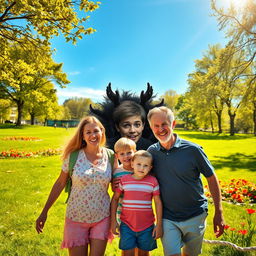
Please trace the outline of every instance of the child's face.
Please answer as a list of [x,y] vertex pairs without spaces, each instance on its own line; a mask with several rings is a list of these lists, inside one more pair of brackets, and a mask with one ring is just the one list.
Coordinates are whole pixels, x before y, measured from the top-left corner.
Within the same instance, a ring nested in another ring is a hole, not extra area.
[[120,161],[123,166],[123,168],[127,169],[131,169],[131,165],[132,159],[134,155],[135,151],[133,149],[129,148],[128,148],[124,150],[121,150],[116,153],[117,155],[118,160]]
[[141,179],[145,177],[150,171],[152,167],[152,159],[148,157],[140,156],[136,156],[132,163],[133,173],[134,171],[134,177],[138,179]]
[[144,124],[140,116],[133,116],[122,120],[119,124],[117,128],[121,136],[121,137],[125,137],[130,139],[136,142],[141,138],[143,129],[144,129]]

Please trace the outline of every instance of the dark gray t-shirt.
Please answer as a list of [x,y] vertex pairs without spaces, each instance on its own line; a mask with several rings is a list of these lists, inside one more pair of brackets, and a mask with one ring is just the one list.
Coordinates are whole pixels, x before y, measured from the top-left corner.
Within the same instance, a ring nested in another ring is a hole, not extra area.
[[152,145],[147,149],[153,156],[153,173],[159,181],[161,196],[163,204],[163,218],[175,221],[183,221],[193,217],[199,215],[205,211],[207,211],[207,200],[204,194],[203,187],[200,175],[201,173],[206,177],[211,177],[214,173],[214,169],[200,146],[191,142],[181,139],[175,134],[176,138],[176,142],[170,150],[167,150],[162,147],[159,142]]

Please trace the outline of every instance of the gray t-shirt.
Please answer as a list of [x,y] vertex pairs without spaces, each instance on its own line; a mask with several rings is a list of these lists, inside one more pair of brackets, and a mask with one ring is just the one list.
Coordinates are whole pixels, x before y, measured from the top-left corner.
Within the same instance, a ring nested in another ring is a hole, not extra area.
[[195,216],[199,215],[205,211],[207,211],[207,200],[204,194],[203,187],[200,175],[201,173],[206,177],[211,177],[214,173],[214,169],[200,146],[191,142],[181,139],[175,133],[176,141],[170,150],[164,149],[159,142],[152,145],[147,149],[153,156],[153,169],[152,171],[158,180],[160,187],[161,196],[163,204],[163,218],[175,221],[184,221]]

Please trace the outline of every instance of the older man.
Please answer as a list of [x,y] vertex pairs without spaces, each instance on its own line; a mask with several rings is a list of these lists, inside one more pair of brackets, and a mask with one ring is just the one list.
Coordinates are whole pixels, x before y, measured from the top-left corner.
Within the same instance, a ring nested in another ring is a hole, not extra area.
[[213,221],[214,227],[214,231],[217,237],[221,236],[224,230],[224,221],[222,212],[221,195],[217,178],[214,172],[214,169],[200,146],[188,141],[181,139],[177,134],[173,133],[175,122],[173,112],[166,107],[162,106],[149,111],[148,116],[150,127],[158,141],[157,143],[150,146],[147,150],[153,155],[154,161],[154,166],[153,171],[159,182],[163,204],[163,226],[164,234],[162,240],[165,256],[180,256],[182,246],[183,248],[183,255],[188,256],[195,256],[201,253],[202,243],[205,229],[206,219],[208,209],[207,200],[204,195],[202,182],[199,174],[202,174],[206,177],[213,199],[215,208],[215,212]]

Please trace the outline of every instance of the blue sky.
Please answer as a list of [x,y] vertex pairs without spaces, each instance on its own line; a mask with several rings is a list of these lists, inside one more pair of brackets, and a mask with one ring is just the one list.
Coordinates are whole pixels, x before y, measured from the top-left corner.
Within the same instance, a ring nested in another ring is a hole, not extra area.
[[187,87],[187,75],[194,70],[194,60],[202,57],[203,52],[207,50],[209,45],[220,43],[223,47],[227,40],[223,31],[219,31],[216,18],[211,15],[210,0],[111,0],[103,1],[99,9],[91,13],[88,25],[94,27],[97,32],[78,41],[76,45],[67,42],[61,37],[52,40],[52,44],[56,51],[54,58],[56,62],[62,62],[64,71],[68,74],[68,78],[71,82],[66,89],[58,89],[58,95],[60,105],[66,99],[72,97],[87,97],[99,103],[103,98],[107,84],[111,81],[113,90],[129,90],[138,94],[141,90],[145,90],[147,82],[151,83],[156,94],[159,98],[167,91],[171,89],[180,94],[185,92]]

